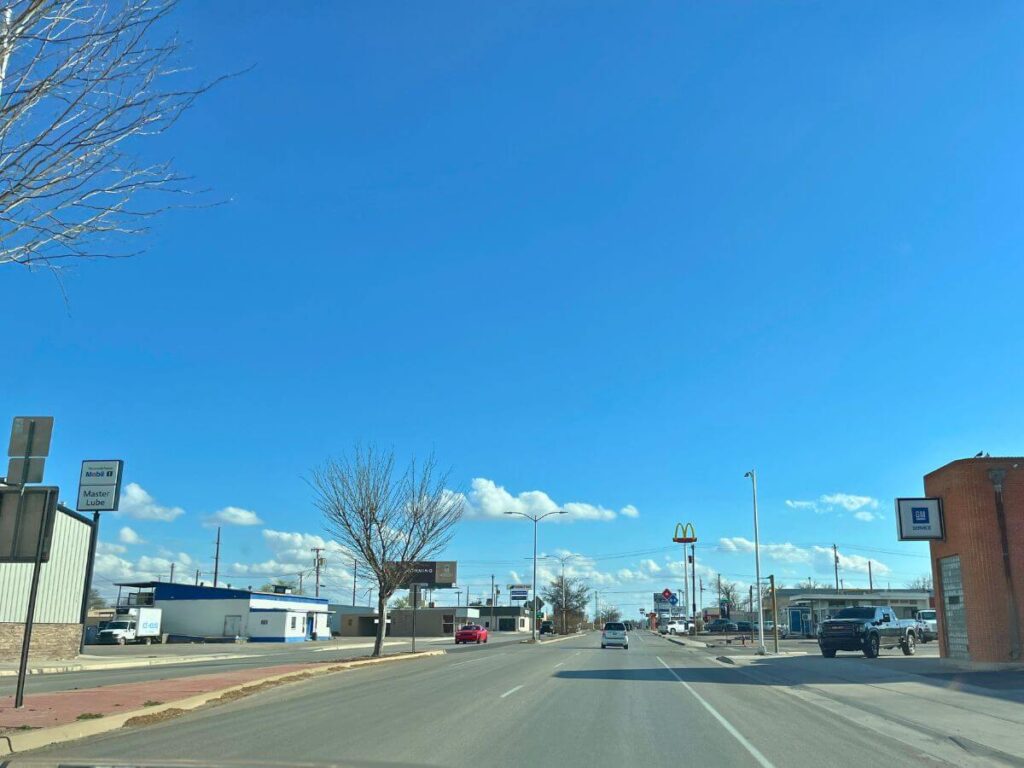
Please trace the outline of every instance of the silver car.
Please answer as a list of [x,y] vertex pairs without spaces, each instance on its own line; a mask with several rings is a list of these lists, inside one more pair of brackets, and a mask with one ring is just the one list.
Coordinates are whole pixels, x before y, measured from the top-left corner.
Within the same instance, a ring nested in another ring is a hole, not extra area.
[[604,649],[610,646],[620,646],[624,649],[628,649],[629,638],[626,629],[625,624],[620,622],[609,622],[605,624],[602,634],[601,648]]

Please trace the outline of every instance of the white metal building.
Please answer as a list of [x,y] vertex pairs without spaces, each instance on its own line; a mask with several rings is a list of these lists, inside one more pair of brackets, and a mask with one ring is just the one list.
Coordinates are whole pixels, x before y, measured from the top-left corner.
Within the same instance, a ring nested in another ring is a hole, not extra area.
[[146,590],[127,594],[119,603],[120,609],[143,604],[162,609],[162,633],[173,636],[199,638],[245,638],[252,642],[300,642],[308,640],[328,640],[331,635],[328,623],[328,599],[289,594],[254,592],[247,590],[150,581],[130,583],[119,585]]
[[[30,653],[33,657],[54,659],[71,658],[79,653],[87,596],[86,579],[91,537],[94,530],[93,520],[59,504],[52,535],[49,561],[41,565]],[[20,654],[33,568],[33,563],[1,563],[0,568],[0,661],[15,661]]]

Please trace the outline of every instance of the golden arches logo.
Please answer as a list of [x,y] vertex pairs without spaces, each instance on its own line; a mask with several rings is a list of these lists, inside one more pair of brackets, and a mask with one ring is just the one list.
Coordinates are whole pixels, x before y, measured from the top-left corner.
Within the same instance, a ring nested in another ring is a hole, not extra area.
[[681,544],[694,543],[697,541],[694,526],[689,522],[685,524],[677,523],[675,529],[673,539],[674,543],[683,543]]

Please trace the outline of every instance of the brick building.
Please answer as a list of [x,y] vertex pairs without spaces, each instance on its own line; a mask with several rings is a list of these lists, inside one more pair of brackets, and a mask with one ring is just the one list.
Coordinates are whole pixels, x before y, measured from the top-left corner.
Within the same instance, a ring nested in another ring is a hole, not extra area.
[[[49,562],[42,563],[30,651],[31,658],[46,659],[66,659],[75,657],[79,651],[87,602],[86,572],[91,540],[95,529],[93,521],[62,505],[58,505],[53,531]],[[32,563],[0,563],[0,661],[16,661],[20,656],[33,567]]]
[[945,539],[930,542],[941,656],[989,662],[1021,661],[1024,608],[1024,458],[984,458],[955,460],[924,477],[926,496],[942,498],[945,526]]

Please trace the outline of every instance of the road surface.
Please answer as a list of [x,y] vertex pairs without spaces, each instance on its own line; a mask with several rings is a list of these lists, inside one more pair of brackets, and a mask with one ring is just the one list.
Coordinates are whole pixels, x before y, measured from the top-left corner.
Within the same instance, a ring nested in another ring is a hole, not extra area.
[[[109,685],[186,677],[199,674],[210,674],[238,669],[366,656],[372,651],[373,638],[352,638],[353,643],[340,646],[313,643],[269,645],[264,644],[200,646],[204,653],[239,654],[239,658],[198,660],[181,663],[119,669],[102,669],[28,676],[26,687],[27,694],[102,687]],[[491,636],[487,645],[462,645],[455,647],[451,638],[426,638],[417,640],[418,650],[440,648],[462,653],[522,640],[522,635],[498,635]],[[150,647],[147,654],[141,653],[143,646],[115,649],[130,652],[122,655],[105,653],[110,659],[139,658],[146,655],[164,657],[195,653],[196,646],[172,645],[164,647]],[[407,639],[389,637],[385,653],[408,651],[412,648]],[[0,696],[13,695],[16,687],[16,676],[0,676]]]
[[938,739],[929,742],[912,729],[883,733],[759,681],[747,671],[718,661],[705,651],[678,646],[648,633],[634,633],[629,650],[599,648],[599,635],[592,633],[541,646],[512,644],[347,672],[277,689],[144,729],[132,729],[30,753],[26,757],[50,761],[129,760],[137,762],[179,760],[211,763],[299,763],[388,766],[613,766],[630,765],[679,767],[685,754],[704,768],[720,766],[849,766],[992,765]]

